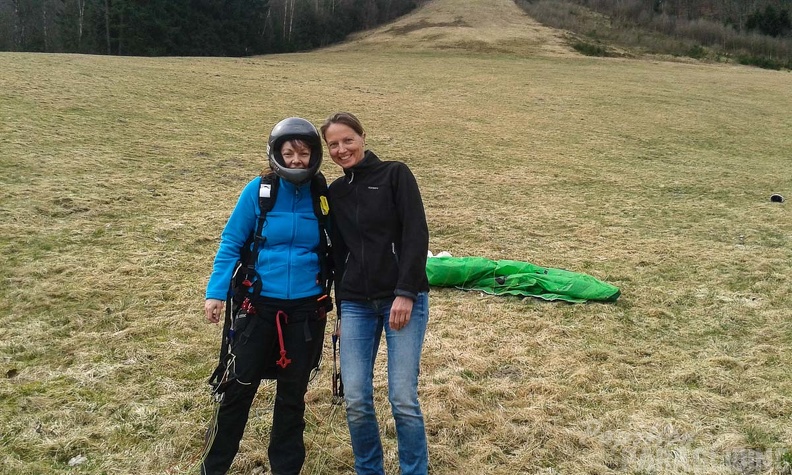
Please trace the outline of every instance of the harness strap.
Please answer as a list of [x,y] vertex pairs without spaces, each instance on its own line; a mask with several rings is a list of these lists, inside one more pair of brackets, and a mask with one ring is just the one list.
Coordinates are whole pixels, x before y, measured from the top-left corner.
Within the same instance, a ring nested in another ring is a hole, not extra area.
[[275,363],[282,368],[286,368],[292,361],[292,360],[286,357],[286,350],[284,345],[283,334],[281,324],[281,316],[283,316],[286,324],[288,324],[288,315],[280,309],[276,315],[276,324],[280,348],[280,352],[281,358]]

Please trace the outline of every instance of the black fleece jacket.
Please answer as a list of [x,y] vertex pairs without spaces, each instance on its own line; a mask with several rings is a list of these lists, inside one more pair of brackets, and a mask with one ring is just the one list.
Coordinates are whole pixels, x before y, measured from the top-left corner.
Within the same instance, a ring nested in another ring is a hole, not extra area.
[[331,236],[335,266],[336,300],[363,300],[402,296],[415,299],[417,293],[430,290],[425,268],[427,256],[429,235],[422,199],[414,175],[404,163],[392,161],[381,161],[372,151],[366,151],[362,162],[344,171],[345,175],[335,180],[329,187],[331,215]]

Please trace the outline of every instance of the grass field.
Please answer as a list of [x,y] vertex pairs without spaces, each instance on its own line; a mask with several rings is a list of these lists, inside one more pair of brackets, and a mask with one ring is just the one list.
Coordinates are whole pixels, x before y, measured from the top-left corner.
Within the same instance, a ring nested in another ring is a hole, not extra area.
[[[142,58],[0,53],[0,474],[191,474],[213,408],[205,381],[215,364],[220,328],[203,323],[203,294],[221,229],[243,185],[263,167],[267,132],[279,119],[297,114],[318,123],[335,110],[355,111],[367,127],[369,146],[383,158],[405,161],[422,187],[434,252],[512,259],[587,273],[622,288],[618,303],[570,305],[433,288],[420,391],[429,436],[431,474],[789,474],[792,470],[792,215],[789,203],[770,203],[772,192],[792,198],[792,73],[733,66],[582,57],[563,47],[558,35],[513,12],[509,0],[470,0],[458,16],[449,16],[461,0],[436,0],[419,12],[340,47],[310,53],[240,59]],[[330,405],[329,338],[323,370],[308,391],[306,474],[352,474],[352,456],[342,407]],[[272,386],[261,388],[233,474],[266,473]],[[388,413],[382,353],[375,380],[389,473],[398,473],[394,427]],[[499,34],[475,24],[509,23]],[[322,168],[330,178],[340,174],[329,159]]]

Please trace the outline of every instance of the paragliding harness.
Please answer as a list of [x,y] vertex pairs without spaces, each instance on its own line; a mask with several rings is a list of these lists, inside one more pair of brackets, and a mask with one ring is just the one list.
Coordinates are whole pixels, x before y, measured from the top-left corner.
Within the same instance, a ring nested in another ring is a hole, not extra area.
[[[232,275],[226,306],[218,366],[208,380],[211,387],[211,394],[217,402],[221,402],[226,388],[236,379],[235,364],[235,357],[232,351],[234,343],[238,338],[249,336],[253,328],[249,321],[256,314],[255,300],[261,293],[261,279],[255,268],[259,251],[266,239],[262,234],[268,212],[272,210],[276,201],[279,182],[277,174],[262,174],[259,192],[259,205],[260,211],[255,228],[242,248],[241,255]],[[318,299],[325,304],[319,306],[320,318],[324,318],[327,311],[332,309],[332,301],[329,296],[332,283],[332,272],[330,260],[329,236],[326,227],[329,210],[326,178],[318,172],[312,179],[310,186],[314,212],[319,224],[320,242],[318,250],[320,266],[319,282],[322,286],[322,296]],[[280,310],[276,316],[280,350],[280,357],[264,375],[264,379],[276,379],[275,363],[283,369],[291,363],[283,343],[281,319],[287,315]],[[317,373],[321,360],[321,350],[312,364],[312,377]],[[306,339],[310,340],[310,334],[306,329]]]

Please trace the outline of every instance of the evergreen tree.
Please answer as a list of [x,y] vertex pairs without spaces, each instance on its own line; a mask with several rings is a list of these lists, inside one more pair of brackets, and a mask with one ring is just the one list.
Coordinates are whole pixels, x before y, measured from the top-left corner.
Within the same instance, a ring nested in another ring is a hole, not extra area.
[[388,21],[417,7],[415,0],[0,0],[0,50],[71,52],[105,54],[154,56],[161,55],[188,55],[241,56],[312,49],[342,40],[350,33]]

